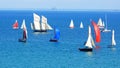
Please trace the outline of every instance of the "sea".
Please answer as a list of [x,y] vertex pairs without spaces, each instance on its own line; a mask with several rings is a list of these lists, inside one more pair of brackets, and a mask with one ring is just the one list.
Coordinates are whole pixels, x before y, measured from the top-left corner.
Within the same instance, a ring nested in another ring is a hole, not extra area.
[[[120,68],[120,19],[120,12],[110,11],[45,11],[19,10],[12,11],[6,10],[2,10],[4,11],[0,11],[0,68]],[[91,26],[92,30],[92,36],[95,41],[95,34],[94,29],[91,23],[91,20],[95,21],[97,25],[99,18],[101,18],[105,23],[105,25],[107,21],[107,29],[114,30],[115,30],[115,36],[116,46],[113,48],[108,48],[109,45],[111,45],[111,38],[112,32],[101,32],[101,41],[98,43],[95,42],[95,44],[100,47],[98,49],[94,48],[92,52],[82,52],[77,49],[80,48],[85,48],[84,44],[86,41],[88,37],[88,26]],[[54,37],[54,31],[52,30],[42,33],[34,33],[32,29],[31,28],[30,23],[34,23],[33,17],[33,13],[34,13],[38,14],[41,18],[41,16],[45,16],[47,18],[48,24],[54,28],[55,27],[59,29],[60,31],[60,38],[58,42],[49,42],[50,38]],[[26,43],[18,42],[18,38],[22,38],[22,29],[20,29],[20,28],[23,21],[24,19],[27,27],[28,34],[28,38]],[[15,30],[14,30],[12,26],[15,22],[15,20],[17,20],[19,24],[19,29]],[[72,29],[69,28],[69,26],[71,19],[74,21],[74,26],[76,26]],[[84,22],[83,23],[84,28],[82,29],[78,26],[80,26],[80,22]]]

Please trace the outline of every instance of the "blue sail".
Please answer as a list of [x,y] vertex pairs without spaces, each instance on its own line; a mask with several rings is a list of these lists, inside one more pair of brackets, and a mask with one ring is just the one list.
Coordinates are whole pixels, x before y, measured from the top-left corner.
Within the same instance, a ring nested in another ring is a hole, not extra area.
[[55,28],[55,34],[54,39],[57,39],[57,41],[60,37],[60,33],[59,29]]

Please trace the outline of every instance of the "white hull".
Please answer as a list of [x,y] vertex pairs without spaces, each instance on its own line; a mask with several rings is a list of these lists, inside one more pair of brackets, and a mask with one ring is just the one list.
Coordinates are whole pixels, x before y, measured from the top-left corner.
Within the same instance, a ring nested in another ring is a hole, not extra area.
[[105,29],[101,32],[111,32],[111,30]]

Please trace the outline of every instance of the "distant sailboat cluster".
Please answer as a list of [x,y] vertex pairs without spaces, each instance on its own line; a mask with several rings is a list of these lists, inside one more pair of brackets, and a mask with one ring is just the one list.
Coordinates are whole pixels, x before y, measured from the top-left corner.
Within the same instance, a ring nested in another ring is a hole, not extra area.
[[[69,27],[72,29],[75,27],[74,24],[73,20],[71,19]],[[80,24],[80,28],[84,28],[82,21]]]
[[[93,51],[93,48],[97,48],[99,46],[96,46],[96,42],[97,44],[100,43],[101,39],[101,32],[109,32],[112,30],[108,30],[107,27],[107,18],[105,15],[105,21],[106,19],[105,23],[106,23],[105,25],[103,20],[102,22],[102,18],[99,18],[97,25],[96,22],[95,23],[92,19],[91,23],[94,29],[94,34],[95,32],[94,36],[95,34],[95,40],[94,37],[92,36],[92,32],[90,24],[88,27],[88,37],[86,42],[85,43],[85,48],[79,48],[80,51],[86,51],[84,52]],[[51,37],[49,41],[52,42],[58,42],[58,41],[60,37],[60,30],[57,28],[53,28],[48,24],[47,19],[45,16],[41,16],[41,18],[38,14],[34,13],[33,14],[33,23],[29,23],[31,24],[31,28],[33,31],[34,32],[47,32],[47,30],[55,30],[53,31],[54,33],[54,35],[52,39]],[[25,20],[23,20],[21,27],[21,28],[23,31],[22,38],[18,39],[19,42],[26,42],[28,38],[27,29],[25,22]],[[115,31],[113,29],[112,31],[111,42],[111,46],[109,47],[114,47],[116,45],[115,36],[114,37],[115,33],[114,35]],[[71,19],[69,26],[69,28],[73,29],[75,27],[74,25],[74,21]],[[18,29],[19,27],[17,19],[13,25],[13,29]],[[80,28],[84,28],[83,23],[81,20],[79,27]]]

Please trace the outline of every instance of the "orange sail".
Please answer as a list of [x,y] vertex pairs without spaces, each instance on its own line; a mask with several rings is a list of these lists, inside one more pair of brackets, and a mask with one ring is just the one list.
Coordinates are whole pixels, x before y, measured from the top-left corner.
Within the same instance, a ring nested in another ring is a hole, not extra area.
[[93,21],[92,22],[93,27],[94,25],[94,29],[96,37],[96,42],[100,42],[101,39],[100,30],[96,23]]
[[18,24],[17,19],[16,21],[13,25],[13,29],[18,29]]

